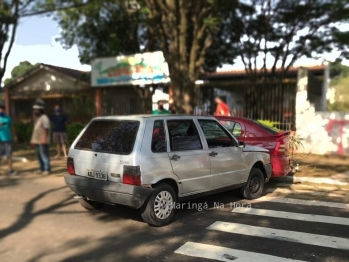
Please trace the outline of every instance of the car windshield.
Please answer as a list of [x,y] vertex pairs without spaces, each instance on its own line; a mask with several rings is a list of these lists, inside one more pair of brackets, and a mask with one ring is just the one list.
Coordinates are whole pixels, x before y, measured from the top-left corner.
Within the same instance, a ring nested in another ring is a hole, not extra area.
[[87,150],[97,152],[109,153],[116,154],[126,155],[131,153],[133,149],[139,125],[139,121],[126,121],[104,120],[94,120],[88,127],[77,143],[74,149]]

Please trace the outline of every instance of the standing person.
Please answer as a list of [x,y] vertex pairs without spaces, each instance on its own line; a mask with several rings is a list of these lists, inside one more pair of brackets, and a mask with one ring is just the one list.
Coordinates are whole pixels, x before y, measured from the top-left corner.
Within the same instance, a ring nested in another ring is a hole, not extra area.
[[5,156],[7,159],[9,171],[6,173],[9,175],[17,175],[16,171],[13,170],[12,161],[12,141],[16,142],[17,140],[12,123],[12,120],[10,116],[5,114],[5,106],[2,104],[0,104],[0,160],[1,162],[1,158]]
[[170,111],[166,110],[163,105],[163,103],[160,99],[157,103],[158,105],[158,109],[155,110],[151,113],[156,115],[163,114],[170,114]]
[[228,105],[222,101],[223,100],[219,97],[216,97],[215,100],[215,102],[217,105],[215,113],[215,115],[225,116],[229,116],[230,114]]
[[39,163],[40,168],[41,169],[37,172],[43,175],[48,175],[51,171],[49,151],[50,137],[50,122],[49,118],[45,113],[45,105],[42,99],[37,99],[33,107],[33,111],[35,116],[35,123],[30,143],[36,148],[36,152]]
[[61,109],[59,105],[55,105],[54,112],[55,110],[54,114],[51,115],[50,119],[53,124],[53,129],[52,127],[53,135],[53,140],[56,145],[57,151],[57,155],[53,158],[57,158],[61,156],[61,147],[65,158],[66,156],[67,158],[66,140],[67,142],[66,125],[67,119],[66,115],[61,112]]

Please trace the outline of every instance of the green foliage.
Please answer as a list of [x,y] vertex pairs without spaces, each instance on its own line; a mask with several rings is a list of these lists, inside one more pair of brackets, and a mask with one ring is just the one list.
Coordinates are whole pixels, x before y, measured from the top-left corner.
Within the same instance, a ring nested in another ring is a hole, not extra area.
[[33,124],[24,123],[22,122],[17,122],[19,123],[14,123],[14,125],[13,125],[18,139],[18,143],[29,143],[30,142],[33,129]]
[[291,135],[290,137],[289,135],[289,149],[291,152],[291,156],[293,156],[294,151],[299,149],[299,148],[301,145],[304,149],[304,146],[302,142],[303,139],[295,135]]
[[68,145],[71,145],[79,134],[83,130],[84,126],[82,123],[78,122],[74,122],[66,126],[67,132],[67,139]]
[[16,66],[12,69],[11,74],[11,78],[6,78],[4,82],[6,86],[8,84],[11,82],[15,79],[22,76],[32,69],[40,64],[41,63],[35,63],[37,64],[33,65],[29,62],[27,61],[23,61],[19,63],[20,64]]
[[330,63],[330,76],[331,78],[330,87],[335,89],[335,99],[334,103],[332,103],[328,102],[327,109],[327,110],[332,111],[341,111],[348,112],[349,110],[349,87],[348,89],[349,83],[349,67],[341,64],[340,62]]
[[271,128],[276,131],[282,131],[276,127],[281,123],[277,122],[274,122],[266,120],[256,120],[260,123]]

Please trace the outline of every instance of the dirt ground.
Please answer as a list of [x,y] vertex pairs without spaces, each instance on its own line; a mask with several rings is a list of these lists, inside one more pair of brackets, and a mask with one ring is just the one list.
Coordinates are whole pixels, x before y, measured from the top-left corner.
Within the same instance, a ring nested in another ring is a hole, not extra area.
[[329,177],[340,174],[347,174],[349,178],[349,156],[324,155],[324,156],[320,155],[306,154],[295,154],[293,157],[291,162],[293,167],[299,166],[299,171],[295,172],[297,176],[322,177]]

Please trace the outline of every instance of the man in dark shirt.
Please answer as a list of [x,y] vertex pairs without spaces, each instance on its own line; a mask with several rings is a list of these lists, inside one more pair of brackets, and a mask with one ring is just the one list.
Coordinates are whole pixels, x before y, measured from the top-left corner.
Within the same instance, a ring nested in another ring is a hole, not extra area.
[[57,155],[54,157],[57,158],[61,156],[61,147],[65,157],[67,157],[66,140],[67,142],[66,125],[67,119],[66,115],[62,113],[59,105],[56,105],[54,109],[55,109],[55,113],[51,115],[50,119],[53,124],[53,130],[52,128],[53,134],[53,140],[55,144],[56,142],[57,148]]

